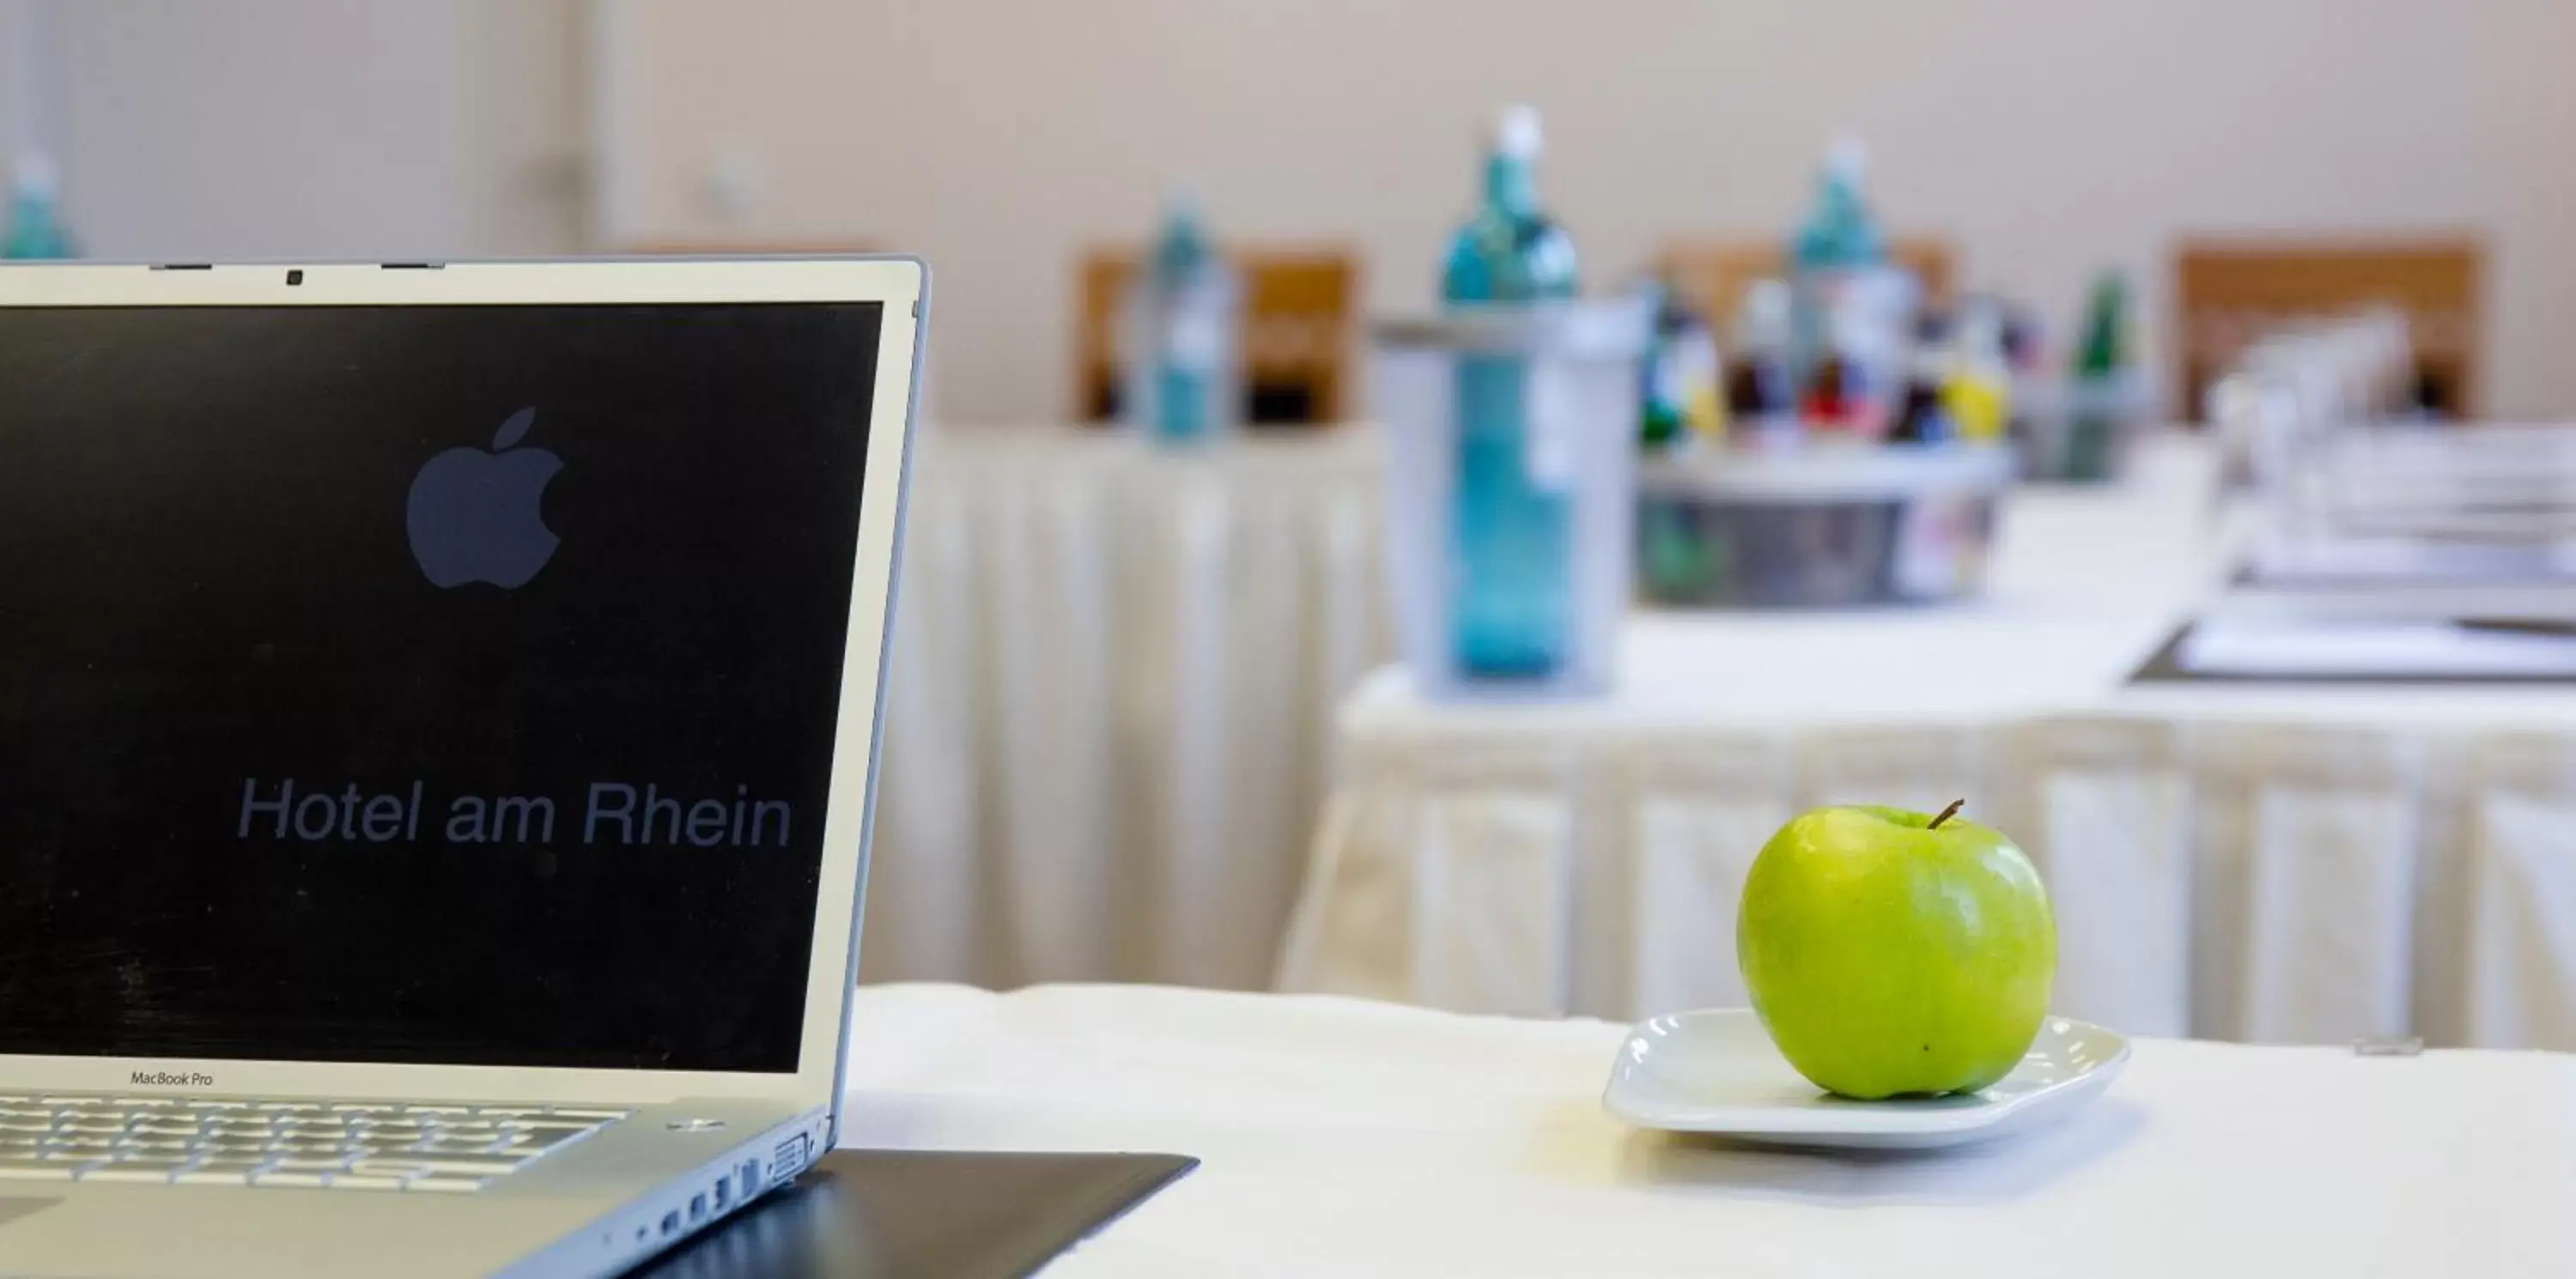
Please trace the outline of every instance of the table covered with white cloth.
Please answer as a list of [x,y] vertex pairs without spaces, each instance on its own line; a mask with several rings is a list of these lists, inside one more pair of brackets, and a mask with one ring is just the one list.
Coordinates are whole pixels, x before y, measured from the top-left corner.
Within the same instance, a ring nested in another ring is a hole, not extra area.
[[993,985],[1045,980],[1116,979],[1259,987],[1267,982],[1322,795],[1327,720],[1335,701],[1389,653],[1375,437],[1357,426],[1307,434],[1247,436],[1215,449],[1168,454],[1127,433],[1058,428],[927,428],[917,447],[894,626],[862,979],[957,979]]
[[1048,1268],[1049,1278],[1675,1276],[2169,1279],[2173,1276],[2308,1275],[2350,1279],[2567,1275],[2576,1261],[2576,1063],[2555,1054],[2435,1051],[2418,1057],[2359,1057],[2347,1050],[2145,1040],[2104,1097],[2056,1128],[1956,1152],[1866,1158],[1739,1149],[1624,1128],[1596,1105],[1622,1029],[1599,1021],[1508,1021],[1342,999],[1142,988],[1050,987],[999,995],[955,986],[863,988],[855,1006],[843,1145],[911,1149],[1155,1150],[1199,1156],[1204,1165]]
[[1985,598],[1953,608],[1837,614],[1644,614],[1626,629],[1620,689],[1606,700],[1523,706],[1429,704],[1395,670],[1378,672],[1343,707],[1337,775],[1279,977],[1282,989],[1355,993],[1461,1010],[1618,1016],[1745,1002],[1732,943],[1737,894],[1750,861],[1772,830],[1806,806],[1879,801],[1933,811],[1952,800],[2019,839],[2048,878],[2061,931],[2057,1010],[2139,1033],[2309,1044],[2418,1033],[2437,1043],[2576,1048],[2576,687],[2128,685],[2125,678],[2212,592],[2225,559],[2208,452],[2190,440],[2164,439],[2118,491],[2026,490],[2010,502]]

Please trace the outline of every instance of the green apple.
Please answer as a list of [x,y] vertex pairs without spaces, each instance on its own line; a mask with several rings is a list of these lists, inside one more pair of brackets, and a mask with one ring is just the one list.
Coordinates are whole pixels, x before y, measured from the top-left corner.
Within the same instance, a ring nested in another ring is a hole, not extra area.
[[1830,1092],[1858,1099],[1974,1091],[2002,1079],[2028,1050],[2047,1010],[2055,968],[2055,930],[2045,888],[2028,858],[1998,831],[1954,816],[1960,804],[1938,816],[1875,806],[1823,808],[1796,817],[1763,847],[1748,875],[1738,916],[1738,959],[1754,1008],[1784,1056],[1807,1079]]

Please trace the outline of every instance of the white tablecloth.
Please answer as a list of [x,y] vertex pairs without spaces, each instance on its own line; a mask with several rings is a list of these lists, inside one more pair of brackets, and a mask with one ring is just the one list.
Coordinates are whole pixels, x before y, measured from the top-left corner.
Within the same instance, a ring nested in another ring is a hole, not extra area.
[[1864,614],[1641,616],[1628,628],[1622,689],[1607,701],[1519,707],[1426,705],[1394,670],[1376,674],[1344,707],[1339,770],[1279,978],[1283,989],[1348,992],[1471,1011],[1631,1015],[1744,1001],[1732,947],[1736,896],[1752,855],[1786,818],[1813,804],[1875,800],[1933,810],[1952,799],[2019,838],[2049,878],[2061,928],[2058,1010],[2141,1033],[2316,1044],[2418,1031],[2438,1043],[2576,1048],[2576,691],[2122,686],[2125,677],[2213,587],[2221,561],[2208,454],[2194,441],[2159,442],[2130,486],[2109,495],[2035,489],[2011,503],[1987,599],[1961,608]]
[[1374,438],[1362,430],[1248,438],[1211,453],[1165,456],[1122,434],[1056,429],[945,428],[920,442],[900,584],[862,975],[867,981],[932,978],[989,984],[1108,978],[1256,987],[1267,983],[1323,790],[1327,719],[1336,700],[1392,651],[1383,592],[1382,509]]
[[1047,1270],[1049,1278],[1667,1276],[2171,1279],[2175,1276],[2482,1277],[2576,1275],[2576,1071],[2555,1055],[2436,1052],[2417,1058],[2357,1058],[2347,1051],[2147,1040],[2103,1099],[2058,1128],[1962,1153],[1855,1159],[1744,1150],[1626,1130],[1596,1107],[1621,1030],[1606,1023],[1507,1021],[1344,1000],[1133,988],[1038,988],[1003,996],[948,986],[865,989],[856,1008],[844,1145],[933,1149],[1156,1150],[1198,1155],[1204,1165]]

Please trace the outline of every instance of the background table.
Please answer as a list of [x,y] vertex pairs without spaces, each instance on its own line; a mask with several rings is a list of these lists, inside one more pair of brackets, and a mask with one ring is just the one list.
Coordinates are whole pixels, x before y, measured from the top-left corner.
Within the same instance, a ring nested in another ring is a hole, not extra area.
[[1958,608],[1853,614],[1640,615],[1626,632],[1622,688],[1604,701],[1520,707],[1427,705],[1395,670],[1377,673],[1343,708],[1339,769],[1279,978],[1282,988],[1358,993],[1461,1010],[1627,1016],[1744,1000],[1732,950],[1736,895],[1753,854],[1785,819],[1812,804],[1866,800],[1935,809],[1954,798],[2022,840],[2049,879],[2060,923],[2059,1010],[2141,1033],[2309,1043],[2418,1030],[2438,1042],[2576,1047],[2576,719],[2576,689],[2402,690],[2383,687],[2123,687],[2125,677],[2214,586],[2231,533],[2214,506],[2212,457],[2195,440],[2163,439],[2128,487],[2106,494],[2037,489],[2012,499],[1987,599]]
[[1327,719],[1338,698],[1392,651],[1385,604],[1377,450],[1364,430],[1245,437],[1213,452],[1163,454],[1122,433],[1060,429],[932,429],[919,444],[900,585],[861,976],[868,980],[936,978],[1002,985],[1041,980],[1113,978],[1256,987],[1268,981],[1323,790]]
[[2312,1275],[2353,1279],[2576,1274],[2575,1064],[2557,1055],[2435,1052],[2418,1058],[2359,1058],[2347,1051],[2147,1040],[2102,1100],[2054,1130],[1942,1157],[1844,1158],[1735,1149],[1626,1130],[1596,1106],[1621,1029],[1595,1021],[1515,1022],[1338,999],[1132,988],[1041,988],[1000,995],[948,986],[863,989],[855,1009],[844,1145],[929,1149],[1162,1150],[1200,1156],[1204,1165],[1047,1271],[1049,1276],[1366,1276],[1905,1275],[1936,1279]]

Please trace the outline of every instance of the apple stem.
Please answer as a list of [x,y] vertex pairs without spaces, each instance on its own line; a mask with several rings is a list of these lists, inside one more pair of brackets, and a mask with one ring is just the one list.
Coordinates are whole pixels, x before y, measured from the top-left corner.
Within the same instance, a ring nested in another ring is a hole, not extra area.
[[1937,829],[1945,822],[1960,812],[1964,806],[1964,798],[1953,801],[1928,823],[1927,829]]

